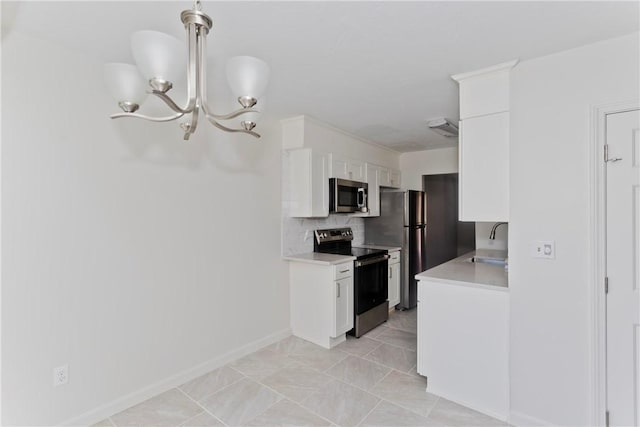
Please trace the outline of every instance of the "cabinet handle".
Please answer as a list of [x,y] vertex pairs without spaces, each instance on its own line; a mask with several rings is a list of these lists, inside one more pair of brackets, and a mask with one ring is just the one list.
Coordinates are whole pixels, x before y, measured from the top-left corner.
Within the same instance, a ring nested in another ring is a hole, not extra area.
[[340,284],[338,283],[336,283],[337,293],[337,298],[340,298]]
[[345,273],[349,271],[349,269],[345,269],[347,270],[341,270],[338,272],[342,273]]
[[389,278],[393,278],[393,270],[391,267],[389,270],[390,276],[389,274]]

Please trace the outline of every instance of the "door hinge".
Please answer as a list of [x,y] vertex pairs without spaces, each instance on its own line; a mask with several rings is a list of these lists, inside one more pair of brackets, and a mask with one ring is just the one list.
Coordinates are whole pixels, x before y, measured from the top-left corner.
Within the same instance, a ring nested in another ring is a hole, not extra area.
[[605,426],[608,427],[609,427],[610,421],[610,414],[608,410],[605,413]]
[[606,278],[605,276],[604,281],[605,294],[608,294],[609,290],[609,280],[607,276]]

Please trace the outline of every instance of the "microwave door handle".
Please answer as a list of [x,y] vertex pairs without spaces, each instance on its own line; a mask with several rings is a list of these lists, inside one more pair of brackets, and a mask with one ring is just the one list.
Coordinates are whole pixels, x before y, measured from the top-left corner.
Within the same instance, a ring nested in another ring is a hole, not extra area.
[[365,192],[364,188],[358,188],[357,193],[357,204],[359,208],[360,208],[364,207],[365,199]]

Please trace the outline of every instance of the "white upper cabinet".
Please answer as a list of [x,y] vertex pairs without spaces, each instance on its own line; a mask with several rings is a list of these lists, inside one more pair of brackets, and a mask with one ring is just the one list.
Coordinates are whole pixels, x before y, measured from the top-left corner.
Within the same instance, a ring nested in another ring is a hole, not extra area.
[[368,216],[380,216],[380,199],[379,195],[380,191],[380,183],[379,183],[382,167],[367,163],[365,166],[365,181],[368,185],[368,192],[367,199],[369,211]]
[[350,180],[358,181],[363,182],[365,179],[365,163],[361,161],[350,159],[347,165],[347,173]]
[[391,185],[390,174],[390,170],[387,168],[379,168],[379,185],[381,186],[388,187]]
[[400,171],[396,170],[390,170],[390,180],[389,187],[398,188],[400,188],[401,184],[401,175]]
[[517,64],[517,60],[472,72],[452,76],[460,85],[459,183],[459,217],[461,221],[505,222],[509,220],[509,91],[510,71]]
[[349,179],[348,168],[348,163],[347,159],[341,158],[333,154],[331,156],[331,169],[329,173],[330,177],[333,178]]
[[379,169],[379,186],[385,187],[400,188],[401,184],[401,172],[398,170],[381,167]]
[[509,92],[510,70],[519,62],[515,60],[476,71],[454,75],[452,78],[459,83],[460,103],[460,119],[464,120],[468,118],[476,117],[501,112],[509,111]]
[[479,221],[488,222],[509,221],[509,112],[505,112],[462,120],[460,124],[459,147],[459,220],[464,221]]
[[329,191],[328,186],[329,180],[330,154],[321,152],[308,148],[288,150],[289,188],[289,217],[327,217],[329,213]]
[[363,182],[365,179],[365,166],[364,162],[358,160],[343,158],[334,154],[332,154],[330,177]]

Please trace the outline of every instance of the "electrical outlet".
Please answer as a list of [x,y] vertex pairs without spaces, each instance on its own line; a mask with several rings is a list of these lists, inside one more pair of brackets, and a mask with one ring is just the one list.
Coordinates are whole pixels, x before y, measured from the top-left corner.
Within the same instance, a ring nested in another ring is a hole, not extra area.
[[555,241],[532,241],[531,253],[532,257],[539,258],[551,259],[555,259]]
[[60,386],[68,383],[69,379],[69,368],[67,364],[57,367],[53,369],[53,383],[54,387]]

